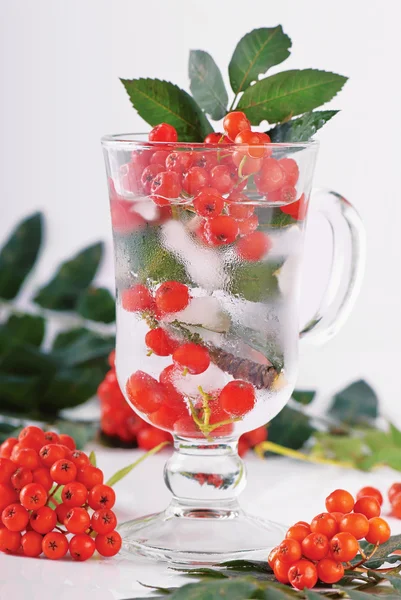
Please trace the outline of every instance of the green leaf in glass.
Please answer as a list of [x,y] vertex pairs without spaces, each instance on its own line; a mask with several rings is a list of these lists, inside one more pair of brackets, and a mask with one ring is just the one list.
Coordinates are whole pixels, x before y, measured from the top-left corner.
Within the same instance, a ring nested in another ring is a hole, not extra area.
[[215,120],[219,120],[224,117],[227,111],[228,96],[220,70],[210,54],[201,50],[191,50],[189,58],[189,68],[190,87],[193,97],[201,108]]
[[340,111],[334,110],[328,110],[326,111],[310,111],[299,117],[286,122],[279,124],[267,131],[273,143],[286,143],[305,142],[311,139],[317,131],[327,123],[327,122]]
[[284,33],[281,25],[272,28],[262,28],[256,29],[245,35],[238,43],[235,49],[229,65],[229,74],[231,86],[234,92],[238,94],[248,88],[252,82],[257,81],[259,75],[266,73],[268,69],[283,62],[290,55],[291,39]]
[[62,264],[50,282],[39,291],[33,300],[42,307],[54,310],[74,310],[79,297],[83,291],[87,289],[95,276],[101,260],[103,251],[103,243],[98,243],[84,249],[71,259]]
[[78,300],[76,309],[79,314],[86,319],[98,322],[111,323],[115,321],[115,300],[110,291],[105,288],[90,287],[82,293]]
[[42,243],[43,215],[38,212],[25,219],[17,226],[0,252],[0,297],[6,300],[10,300],[16,297],[22,286],[26,278],[32,269],[36,261]]
[[132,80],[121,79],[133,106],[141,117],[148,123],[153,126],[163,122],[168,123],[176,128],[180,141],[197,142],[203,141],[206,135],[212,131],[212,127],[201,109],[192,97],[186,92],[170,82],[154,79],[141,78]]
[[341,89],[346,82],[347,78],[337,74],[314,69],[306,69],[302,70],[291,70],[278,73],[259,81],[245,91],[238,104],[238,110],[244,111],[251,123],[257,125],[263,120],[273,123],[283,121],[316,108],[332,99]]

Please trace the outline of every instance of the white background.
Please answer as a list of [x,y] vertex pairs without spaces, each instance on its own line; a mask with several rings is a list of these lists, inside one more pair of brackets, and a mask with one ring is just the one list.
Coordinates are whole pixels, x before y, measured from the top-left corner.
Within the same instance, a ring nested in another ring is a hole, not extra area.
[[[337,0],[333,5],[316,0],[289,1],[163,0],[0,0],[0,104],[1,202],[0,239],[4,239],[16,221],[37,208],[46,211],[47,245],[31,287],[45,281],[59,262],[86,244],[102,239],[107,241],[107,256],[100,275],[101,282],[112,287],[113,273],[105,179],[99,139],[103,133],[144,130],[143,124],[132,108],[118,78],[153,77],[165,78],[187,88],[187,61],[189,48],[209,50],[224,71],[238,39],[253,28],[281,24],[293,40],[293,54],[282,69],[314,67],[338,72],[350,78],[343,91],[329,106],[343,111],[319,134],[321,149],[314,183],[338,190],[356,205],[368,230],[368,264],[362,292],[351,318],[338,336],[325,347],[304,352],[300,367],[299,386],[320,388],[322,403],[330,394],[355,378],[364,377],[378,390],[385,413],[401,423],[399,383],[401,330],[400,239],[401,216],[400,171],[401,107],[401,4],[396,0],[379,1]],[[324,260],[317,261],[323,237],[311,232],[307,258],[316,262],[307,267],[308,290],[304,290],[303,308],[318,292]]]

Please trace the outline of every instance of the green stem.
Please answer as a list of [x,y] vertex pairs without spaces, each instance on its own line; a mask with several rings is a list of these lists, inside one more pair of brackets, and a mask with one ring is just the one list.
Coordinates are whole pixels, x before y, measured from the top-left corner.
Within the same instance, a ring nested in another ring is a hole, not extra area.
[[353,464],[348,462],[343,462],[314,457],[312,455],[308,455],[289,448],[284,447],[269,441],[258,444],[255,448],[255,452],[260,458],[264,458],[264,452],[269,451],[284,456],[295,459],[313,463],[331,465],[346,468],[355,468]]
[[228,112],[231,112],[233,110],[238,97],[238,93],[237,95],[236,93],[231,104],[228,110]]

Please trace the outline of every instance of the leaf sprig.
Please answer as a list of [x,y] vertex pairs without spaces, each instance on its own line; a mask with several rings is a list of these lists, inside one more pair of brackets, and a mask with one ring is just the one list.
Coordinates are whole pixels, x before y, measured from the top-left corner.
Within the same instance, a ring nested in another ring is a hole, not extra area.
[[206,116],[217,122],[235,108],[244,112],[253,125],[258,125],[266,119],[271,126],[268,132],[274,142],[302,142],[307,140],[339,111],[314,111],[319,107],[332,99],[342,88],[348,78],[338,74],[310,68],[284,71],[263,77],[269,70],[285,61],[290,54],[291,40],[279,25],[271,28],[264,27],[256,29],[246,34],[237,44],[228,67],[228,76],[234,95],[231,102],[220,69],[210,54],[203,50],[190,50],[188,71],[192,96],[174,84],[156,79],[121,79],[133,106],[144,120],[153,126],[161,122],[169,123],[177,129],[180,142],[202,142],[212,128]]

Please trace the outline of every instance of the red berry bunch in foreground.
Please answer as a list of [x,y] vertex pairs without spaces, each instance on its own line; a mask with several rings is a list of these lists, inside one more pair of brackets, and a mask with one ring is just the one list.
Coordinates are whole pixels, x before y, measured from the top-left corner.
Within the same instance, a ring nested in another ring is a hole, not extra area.
[[[91,464],[88,455],[76,449],[74,440],[68,435],[46,432],[35,426],[28,426],[23,429],[17,438],[8,438],[0,447],[0,551],[15,554],[22,554],[29,557],[39,557],[42,553],[49,559],[62,559],[68,552],[74,560],[83,561],[89,559],[96,551],[104,557],[114,556],[121,549],[121,537],[116,530],[117,520],[112,509],[115,503],[115,491],[109,486],[104,484],[102,471]],[[55,498],[55,492],[61,490],[61,502]]]
[[[379,491],[372,488],[365,488],[358,493],[357,502],[348,491],[340,489],[334,491],[325,499],[326,511],[314,517],[310,524],[301,520],[289,528],[282,543],[271,551],[268,561],[278,581],[285,584],[289,583],[296,589],[313,588],[319,580],[323,583],[330,584],[338,582],[344,576],[344,565],[351,568],[349,564],[360,552],[359,541],[363,539],[376,546],[385,543],[390,537],[390,529],[388,523],[380,517],[382,497]],[[366,556],[361,562],[365,562]]]

